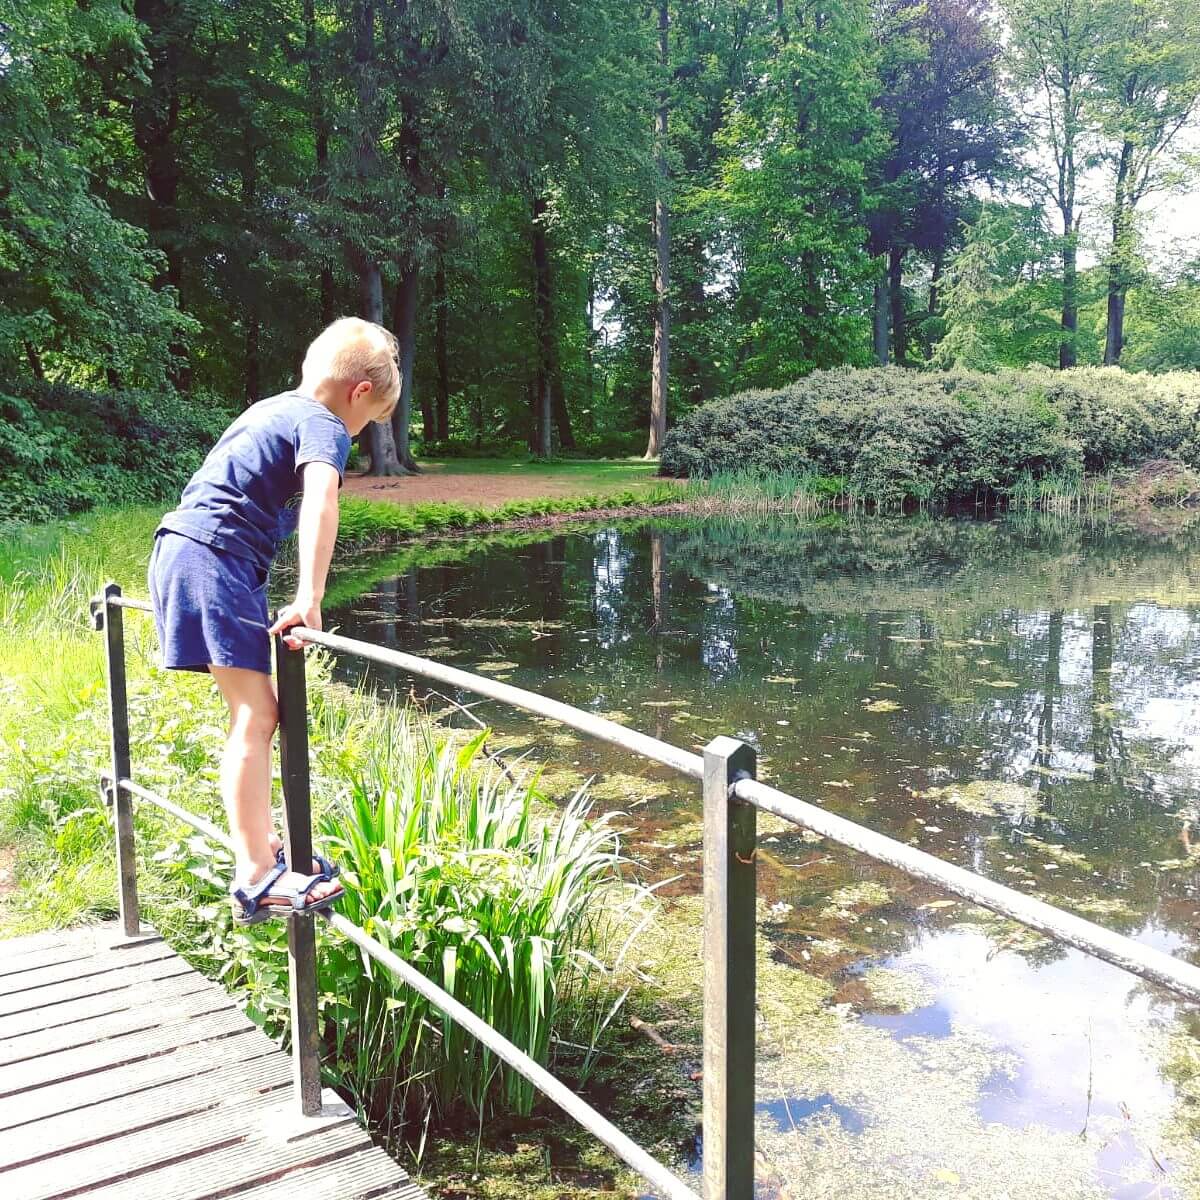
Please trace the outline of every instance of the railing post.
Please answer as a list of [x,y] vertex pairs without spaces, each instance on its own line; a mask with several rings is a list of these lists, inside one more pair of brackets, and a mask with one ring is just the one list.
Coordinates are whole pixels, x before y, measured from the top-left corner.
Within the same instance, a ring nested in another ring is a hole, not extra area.
[[732,798],[731,788],[739,778],[755,776],[756,756],[752,746],[722,735],[705,746],[703,785],[704,817],[703,866],[704,894],[703,1108],[703,1175],[705,1200],[752,1200],[754,1189],[755,1036],[756,1007],[756,866],[756,808]]
[[[289,868],[305,874],[312,872],[312,854],[308,726],[304,652],[290,650],[279,635],[275,637],[275,654],[278,694],[280,755],[285,821],[285,855]],[[295,911],[288,916],[288,938],[293,1077],[294,1088],[303,1116],[320,1114],[322,1107],[319,1053],[315,916]]]
[[112,600],[123,593],[116,583],[108,582],[103,590],[99,624],[104,632],[109,719],[111,787],[110,798],[113,809],[119,909],[123,932],[126,937],[139,937],[141,932],[138,897],[132,798],[120,785],[120,780],[130,778],[131,768],[122,608]]

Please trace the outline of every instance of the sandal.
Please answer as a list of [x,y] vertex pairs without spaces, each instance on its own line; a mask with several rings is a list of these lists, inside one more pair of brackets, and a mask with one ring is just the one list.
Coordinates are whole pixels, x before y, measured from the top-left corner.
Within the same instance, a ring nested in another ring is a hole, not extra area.
[[[319,873],[327,880],[331,880],[340,873],[340,867],[314,851],[312,857],[313,861],[319,868]],[[285,849],[282,845],[276,852],[276,863],[286,865],[286,856]]]
[[311,901],[307,900],[309,892],[317,884],[331,881],[331,876],[323,871],[308,876],[289,871],[284,862],[279,861],[259,880],[251,885],[231,889],[234,924],[241,926],[255,925],[276,915],[285,916],[290,912],[313,913],[331,908],[343,893],[341,886],[331,894]]

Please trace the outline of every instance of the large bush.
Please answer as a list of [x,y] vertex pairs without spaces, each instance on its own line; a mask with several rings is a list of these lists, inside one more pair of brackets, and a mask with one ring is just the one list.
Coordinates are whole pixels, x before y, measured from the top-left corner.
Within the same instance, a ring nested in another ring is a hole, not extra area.
[[664,474],[703,477],[729,471],[785,472],[838,480],[845,491],[885,505],[912,499],[938,502],[1005,495],[1024,478],[1074,478],[1167,456],[1200,465],[1200,379],[1193,375],[1135,376],[1113,369],[925,373],[894,368],[818,371],[780,390],[746,392],[702,405],[668,433],[662,459]]
[[147,503],[174,498],[232,416],[230,411],[209,396],[183,398],[167,388],[159,392],[126,391],[99,393],[57,384],[30,382],[0,385],[0,524],[44,520],[111,503]]

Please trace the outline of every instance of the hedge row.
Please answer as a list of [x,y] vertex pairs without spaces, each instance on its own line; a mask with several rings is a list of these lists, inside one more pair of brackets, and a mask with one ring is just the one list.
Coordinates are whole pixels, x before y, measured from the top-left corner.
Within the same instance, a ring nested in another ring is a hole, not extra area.
[[223,404],[205,396],[180,397],[171,392],[94,392],[63,385],[31,381],[0,384],[0,523],[41,521],[86,510],[98,504],[149,503],[174,499],[233,415]]
[[669,432],[661,458],[664,475],[706,477],[726,472],[790,473],[809,477],[874,502],[891,506],[908,500],[944,502],[1006,495],[1025,479],[1059,478],[1066,484],[1081,477],[1167,457],[1200,467],[1200,375],[1180,372],[1155,376],[1126,374],[1117,369],[1084,368],[1063,372],[1045,370],[929,373],[893,368],[821,370],[782,389],[745,392],[702,405]]

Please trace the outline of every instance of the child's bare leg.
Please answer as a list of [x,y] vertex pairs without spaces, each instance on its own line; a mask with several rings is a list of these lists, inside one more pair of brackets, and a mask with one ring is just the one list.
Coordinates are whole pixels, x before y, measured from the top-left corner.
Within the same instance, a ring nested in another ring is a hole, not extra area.
[[[274,831],[270,807],[272,742],[277,723],[277,701],[270,676],[249,669],[211,666],[210,670],[230,710],[230,725],[221,764],[220,783],[236,857],[235,874],[239,883],[255,882],[273,866],[280,842]],[[311,889],[310,898],[314,900],[338,890],[336,885],[322,882]]]
[[221,762],[220,783],[236,858],[235,875],[241,881],[254,881],[274,864],[270,802],[272,740],[277,722],[277,703],[270,677],[260,672],[246,669],[214,666],[209,669],[229,708],[230,724]]

